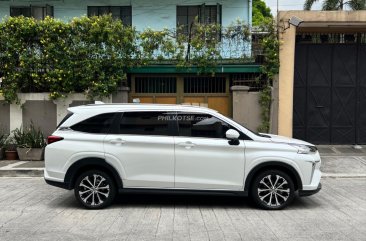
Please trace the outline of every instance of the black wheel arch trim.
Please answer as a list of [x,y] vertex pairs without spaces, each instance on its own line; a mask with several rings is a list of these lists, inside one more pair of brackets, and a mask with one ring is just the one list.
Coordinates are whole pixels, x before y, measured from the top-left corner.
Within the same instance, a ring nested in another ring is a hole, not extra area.
[[290,173],[287,173],[295,177],[295,186],[297,186],[298,190],[302,190],[302,181],[298,172],[290,165],[282,162],[276,161],[271,161],[259,164],[252,169],[246,178],[245,182],[244,191],[245,192],[247,193],[250,187],[250,185],[259,170],[264,169],[275,168],[273,169],[280,167],[278,168],[284,169]]
[[93,157],[89,157],[91,158],[84,158],[77,161],[71,165],[65,175],[64,182],[66,187],[70,190],[74,188],[74,183],[77,178],[77,175],[80,170],[88,167],[97,169],[99,167],[106,170],[110,173],[112,174],[113,181],[114,180],[115,180],[117,188],[122,190],[123,185],[122,180],[120,176],[114,167],[105,161],[105,159]]

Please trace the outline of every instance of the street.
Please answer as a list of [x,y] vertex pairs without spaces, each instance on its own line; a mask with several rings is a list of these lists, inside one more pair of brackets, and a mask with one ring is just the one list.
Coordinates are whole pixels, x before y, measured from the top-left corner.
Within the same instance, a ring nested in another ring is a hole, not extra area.
[[1,208],[0,223],[0,240],[181,240],[337,240],[363,240],[366,236],[366,178],[326,178],[322,180],[323,188],[317,195],[295,199],[294,203],[287,209],[280,211],[265,211],[256,209],[247,198],[218,196],[145,195],[139,194],[119,195],[114,204],[108,209],[93,211],[84,209],[80,207],[73,196],[73,192],[46,185],[42,178],[0,178],[0,204]]

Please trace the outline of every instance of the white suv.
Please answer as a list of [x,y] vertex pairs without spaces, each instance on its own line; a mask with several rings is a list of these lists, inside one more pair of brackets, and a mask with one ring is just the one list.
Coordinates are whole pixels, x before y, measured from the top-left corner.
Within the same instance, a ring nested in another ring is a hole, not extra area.
[[203,192],[226,193],[252,197],[255,203],[264,209],[282,209],[293,200],[296,191],[301,196],[311,195],[319,191],[321,187],[320,157],[316,147],[304,141],[266,134],[256,134],[230,119],[211,109],[193,106],[140,104],[98,104],[69,108],[69,113],[59,125],[53,135],[48,137],[48,143],[45,153],[45,179],[48,184],[68,189],[74,189],[76,199],[85,207],[94,209],[106,207],[111,204],[117,192],[146,191]]

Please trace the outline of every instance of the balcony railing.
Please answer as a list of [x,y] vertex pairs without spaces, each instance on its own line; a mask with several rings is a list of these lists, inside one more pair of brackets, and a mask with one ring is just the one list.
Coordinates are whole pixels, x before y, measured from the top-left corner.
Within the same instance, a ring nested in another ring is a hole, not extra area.
[[[263,59],[263,52],[260,43],[261,38],[267,33],[257,33],[251,34],[249,31],[246,35],[239,31],[238,34],[228,34],[228,28],[222,28],[221,30],[222,34],[218,35],[216,44],[212,44],[204,35],[201,38],[202,44],[210,46],[202,49],[196,49],[190,42],[190,36],[183,36],[183,40],[180,44],[182,45],[180,54],[184,56],[185,60],[188,61],[199,55],[204,56],[205,54],[215,59],[218,64],[233,64],[262,63]],[[155,49],[151,52],[149,57],[151,63],[160,64],[172,64],[176,63],[176,58],[177,52],[168,52],[157,44]],[[177,45],[177,35],[175,30],[165,30],[167,32],[165,41],[170,41],[173,45]],[[212,54],[210,56],[210,49],[212,50]],[[141,49],[142,53],[145,51]]]

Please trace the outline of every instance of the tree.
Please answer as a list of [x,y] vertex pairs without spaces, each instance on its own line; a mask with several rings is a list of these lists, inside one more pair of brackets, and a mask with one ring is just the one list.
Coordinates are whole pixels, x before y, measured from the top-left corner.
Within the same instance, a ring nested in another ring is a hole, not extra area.
[[[366,8],[366,0],[340,0],[324,0],[323,4],[322,5],[322,10],[343,10],[346,8],[352,10],[365,10]],[[312,5],[319,0],[305,0],[304,6],[304,10],[311,10]]]
[[272,16],[270,8],[266,6],[266,3],[262,0],[253,0],[252,7],[252,22],[253,26],[257,26],[262,25],[262,24],[271,20],[272,20],[273,16]]

